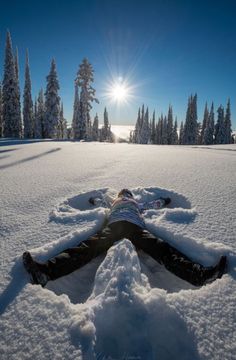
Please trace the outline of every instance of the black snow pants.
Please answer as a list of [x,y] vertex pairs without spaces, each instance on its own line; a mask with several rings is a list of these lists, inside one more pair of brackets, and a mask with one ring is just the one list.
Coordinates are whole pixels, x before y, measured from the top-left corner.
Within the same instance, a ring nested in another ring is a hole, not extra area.
[[152,234],[136,225],[126,221],[118,221],[106,227],[100,232],[79,244],[75,247],[67,249],[53,258],[47,261],[44,266],[44,270],[52,280],[53,280],[66,275],[78,269],[88,263],[94,258],[104,253],[117,241],[124,238],[129,239],[137,249],[141,249],[177,276],[196,286],[201,286],[212,276],[213,268],[211,267],[205,267],[200,264],[196,263],[175,248],[164,241],[155,237]]

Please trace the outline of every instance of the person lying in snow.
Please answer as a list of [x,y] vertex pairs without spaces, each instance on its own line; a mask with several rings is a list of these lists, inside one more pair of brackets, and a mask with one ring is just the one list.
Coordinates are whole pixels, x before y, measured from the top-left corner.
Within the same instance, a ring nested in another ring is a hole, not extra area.
[[[151,208],[157,209],[166,206],[171,202],[171,198],[163,198],[147,203],[140,204],[135,200],[131,191],[127,189],[122,189],[115,200],[111,203],[107,224],[101,231],[82,242],[75,247],[64,250],[63,252],[43,263],[38,262],[34,260],[29,252],[23,253],[23,263],[27,271],[31,276],[32,282],[44,286],[49,280],[53,280],[66,275],[78,269],[88,263],[94,258],[101,254],[105,253],[116,241],[126,238],[130,240],[137,249],[141,249],[177,276],[196,286],[201,286],[222,276],[226,268],[226,256],[222,256],[216,266],[210,267],[205,267],[202,265],[194,262],[188,257],[166,242],[157,238],[145,229],[145,224],[142,216],[142,212]],[[90,198],[89,201],[93,206],[102,203],[105,199],[94,198]]]

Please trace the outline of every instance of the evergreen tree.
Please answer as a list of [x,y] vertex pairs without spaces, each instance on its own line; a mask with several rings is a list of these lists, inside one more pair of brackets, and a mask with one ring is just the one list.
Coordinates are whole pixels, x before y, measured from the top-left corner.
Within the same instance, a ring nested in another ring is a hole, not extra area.
[[140,109],[139,107],[138,114],[137,121],[136,121],[134,133],[132,137],[132,142],[137,143],[139,143],[140,134],[141,126],[141,114]]
[[156,143],[160,145],[161,143],[162,145],[162,140],[163,124],[164,120],[163,118],[163,114],[161,114],[160,118],[159,116],[156,132]]
[[93,122],[92,131],[92,140],[94,141],[98,141],[99,139],[99,121],[97,113],[96,115]]
[[67,137],[67,123],[65,118],[64,117],[63,103],[61,103],[59,118],[58,125],[58,129],[57,138],[60,139],[66,139]]
[[45,111],[44,96],[43,89],[41,89],[38,96],[37,101],[37,116],[35,122],[36,133],[38,138],[44,138],[46,137],[45,128]]
[[75,83],[75,91],[74,100],[73,113],[72,126],[72,130],[73,138],[75,139],[79,139],[80,135],[79,128],[80,110],[80,104],[79,93],[78,84]]
[[17,85],[16,73],[15,64],[15,60],[13,55],[11,38],[9,30],[7,33],[5,52],[4,71],[2,94],[3,108],[2,112],[3,120],[3,135],[6,137],[21,137],[21,118],[19,112],[19,95]]
[[147,106],[147,108],[144,117],[144,119],[142,123],[142,127],[140,133],[140,142],[138,143],[144,144],[148,144],[148,143],[150,140],[150,135],[149,118],[149,111]]
[[226,108],[226,112],[224,121],[225,133],[225,144],[230,144],[232,141],[232,137],[231,120],[231,115],[230,104],[230,100],[229,98],[227,104]]
[[104,118],[103,135],[103,140],[106,141],[110,141],[110,129],[108,117],[108,113],[106,108],[105,106],[104,113]]
[[188,102],[188,106],[186,115],[186,119],[184,127],[184,144],[190,145],[195,144],[197,144],[198,136],[198,131],[197,112],[197,96],[196,93],[194,97],[191,95]]
[[200,144],[204,144],[204,135],[206,128],[208,125],[209,116],[209,112],[208,107],[206,102],[205,107],[203,119],[200,138]]
[[59,85],[56,68],[56,64],[54,58],[51,63],[50,73],[49,74],[46,79],[47,79],[47,85],[45,95],[45,137],[50,138],[55,138],[57,134],[57,132],[60,110],[60,98],[58,94],[59,89]]
[[79,127],[78,131],[79,135],[79,139],[88,139],[88,131],[90,119],[90,111],[92,107],[91,103],[94,101],[98,103],[98,101],[95,97],[95,90],[92,86],[94,79],[94,71],[91,65],[85,57],[82,62],[77,73],[77,76],[75,81],[77,85],[81,88],[80,95],[80,106]]
[[155,111],[153,111],[152,121],[151,126],[151,143],[154,144],[156,143],[156,130],[155,115]]
[[0,82],[0,137],[4,136],[3,135],[3,124],[2,109],[2,87]]
[[34,104],[33,122],[34,126],[33,132],[34,136],[34,138],[37,138],[38,139],[42,137],[41,130],[41,128],[38,123],[37,120],[38,114],[37,116],[38,109],[37,111],[38,106],[37,101],[37,97],[35,97]]
[[217,121],[215,127],[215,143],[218,144],[224,144],[225,142],[225,136],[226,132],[225,130],[224,113],[224,109],[222,105],[221,104],[217,111],[218,115]]
[[214,107],[213,103],[212,103],[210,112],[208,116],[208,119],[206,123],[206,127],[203,135],[203,139],[202,143],[206,145],[210,145],[214,143]]
[[178,144],[178,126],[177,117],[175,120],[172,136],[172,139],[171,144],[175,144],[174,145]]
[[167,144],[172,144],[173,130],[173,111],[171,106],[170,105],[168,110],[167,125]]
[[184,127],[183,120],[181,123],[179,135],[179,145],[183,145],[184,143]]
[[167,124],[167,117],[165,116],[164,118],[162,132],[162,137],[161,142],[163,145],[167,145],[168,143],[168,139]]
[[15,61],[15,66],[16,82],[17,100],[17,105],[16,103],[17,109],[17,113],[19,117],[20,121],[19,125],[20,127],[20,137],[23,137],[23,129],[21,113],[21,109],[20,94],[19,74],[19,67],[18,52],[18,48],[16,48]]
[[24,132],[24,137],[27,138],[33,138],[34,136],[34,128],[33,103],[31,93],[31,86],[30,71],[29,66],[28,51],[26,54],[25,76],[25,80],[24,93],[23,97],[24,99],[23,108],[23,112]]

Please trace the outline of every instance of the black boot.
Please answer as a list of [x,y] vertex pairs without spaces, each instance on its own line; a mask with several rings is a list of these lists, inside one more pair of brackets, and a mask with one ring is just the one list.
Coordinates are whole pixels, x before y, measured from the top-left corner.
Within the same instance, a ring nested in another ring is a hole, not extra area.
[[50,279],[48,275],[43,270],[44,265],[34,261],[30,253],[28,252],[24,252],[22,257],[24,266],[27,272],[30,274],[31,278],[33,284],[39,284],[43,286],[43,288]]
[[219,278],[221,278],[226,271],[227,265],[227,257],[225,256],[221,256],[219,263],[215,266],[209,270],[208,276],[206,280],[206,283],[210,283]]

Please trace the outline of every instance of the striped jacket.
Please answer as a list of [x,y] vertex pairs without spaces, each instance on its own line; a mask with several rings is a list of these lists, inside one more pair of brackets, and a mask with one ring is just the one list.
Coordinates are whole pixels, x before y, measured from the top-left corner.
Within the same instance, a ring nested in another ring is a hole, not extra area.
[[142,216],[142,212],[148,209],[157,209],[161,208],[165,205],[165,201],[162,199],[155,200],[150,202],[140,203],[133,199],[123,196],[125,197],[119,197],[113,202],[111,206],[110,211],[108,218],[108,225],[109,225],[115,222],[122,221],[127,221],[137,225],[142,228],[145,228],[144,220]]

